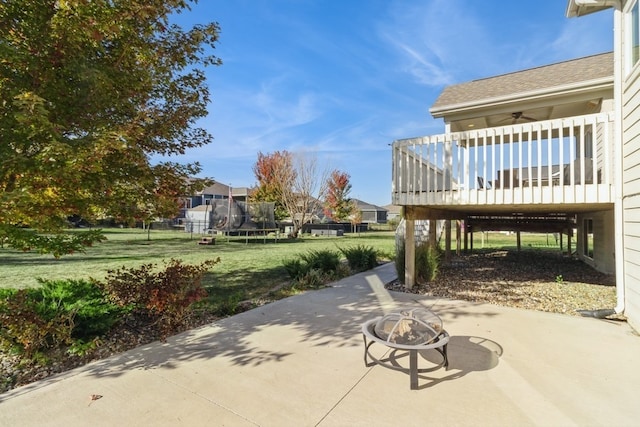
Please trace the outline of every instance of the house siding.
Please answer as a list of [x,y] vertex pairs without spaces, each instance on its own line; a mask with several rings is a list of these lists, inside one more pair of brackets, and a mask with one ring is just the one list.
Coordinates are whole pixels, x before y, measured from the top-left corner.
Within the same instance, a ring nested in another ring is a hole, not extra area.
[[[596,269],[604,273],[611,274],[615,273],[615,263],[614,248],[615,244],[614,215],[613,210],[603,211],[578,215],[577,221],[578,225],[577,242],[578,257],[582,260]],[[590,218],[593,222],[593,258],[586,257],[584,252],[583,233],[583,221]]]
[[625,305],[625,314],[629,322],[636,330],[640,330],[640,105],[640,69],[638,67],[623,81],[622,118],[622,125],[623,184],[622,195],[623,199],[624,235],[624,261]]
[[[597,169],[599,171],[599,182],[604,177],[610,177],[612,172],[612,165],[615,153],[615,144],[608,144],[608,152],[605,152],[606,146],[598,142],[606,140],[614,142],[615,136],[615,128],[607,123],[599,123],[596,128],[596,149]],[[602,111],[613,111],[607,107],[607,110]]]

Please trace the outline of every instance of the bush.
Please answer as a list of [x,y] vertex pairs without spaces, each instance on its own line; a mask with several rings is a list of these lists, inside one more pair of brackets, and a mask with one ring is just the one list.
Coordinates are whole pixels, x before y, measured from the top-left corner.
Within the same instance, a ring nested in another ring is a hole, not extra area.
[[331,279],[345,275],[346,266],[341,264],[339,252],[328,250],[314,250],[299,255],[298,258],[287,260],[283,262],[285,268],[289,275],[294,281],[293,290],[317,289],[323,286]]
[[58,348],[66,345],[79,346],[85,341],[89,341],[107,332],[122,314],[123,309],[108,301],[102,289],[93,282],[68,280],[47,281],[39,280],[42,286],[36,289],[20,290],[5,290],[0,293],[0,319],[2,326],[0,330],[0,347],[5,351],[21,353],[29,359],[51,348]]
[[290,277],[295,280],[299,280],[313,270],[317,270],[324,275],[334,278],[339,270],[340,262],[340,257],[338,252],[327,250],[313,250],[303,254],[299,254],[298,258],[283,261],[283,264]]
[[230,316],[235,314],[240,311],[240,303],[244,300],[245,296],[243,292],[236,292],[219,302],[216,307],[215,311],[217,315],[222,316]]
[[357,272],[369,270],[377,266],[377,252],[373,247],[361,245],[355,247],[345,248],[340,248],[340,250],[347,260],[350,268]]
[[334,276],[340,264],[340,256],[338,252],[327,250],[312,250],[308,252],[300,255],[300,259],[307,265],[307,272],[311,270],[318,270],[324,274],[331,276]]
[[198,265],[183,265],[179,260],[171,260],[162,271],[154,272],[152,263],[136,268],[110,271],[105,283],[72,280],[40,281],[42,286],[36,289],[18,290],[0,290],[0,347],[2,351],[22,354],[25,358],[32,360],[50,349],[71,345],[69,351],[79,353],[91,348],[96,343],[94,339],[107,332],[123,314],[133,311],[153,319],[163,339],[179,328],[190,313],[192,305],[207,295],[201,284],[202,276],[219,260],[208,260]]
[[41,295],[38,290],[29,289],[6,293],[4,298],[0,302],[0,349],[6,352],[22,354],[26,359],[31,359],[50,348],[57,347],[71,343],[72,316],[60,310],[43,310]]
[[424,244],[416,246],[416,276],[418,280],[430,282],[436,279],[439,269],[440,260],[441,258],[439,249],[428,244]]
[[298,258],[290,259],[283,262],[284,267],[291,279],[295,280],[299,279],[309,272],[308,264],[304,262]]
[[327,280],[326,276],[318,269],[312,269],[303,276],[299,278],[294,286],[294,288],[298,290],[315,289],[322,288]]
[[[439,248],[433,247],[426,243],[416,245],[415,254],[415,268],[416,266],[415,276],[416,282],[420,283],[429,282],[435,280],[438,274],[441,256]],[[399,281],[404,284],[405,266],[405,253],[404,242],[398,245],[395,266]]]
[[106,333],[121,316],[126,312],[126,308],[117,305],[109,301],[105,292],[97,283],[84,280],[67,280],[47,281],[39,280],[42,286],[40,290],[42,297],[41,305],[43,310],[54,315],[58,311],[63,314],[71,316],[73,322],[72,337],[76,339],[89,340]]
[[163,270],[156,272],[154,264],[146,264],[136,268],[124,268],[109,272],[103,285],[113,302],[122,307],[130,308],[139,314],[148,316],[156,320],[156,324],[163,340],[183,326],[192,309],[192,305],[206,297],[207,293],[202,284],[202,278],[209,269],[219,262],[219,259],[205,261],[197,265],[185,265],[179,260],[173,259],[168,262]]

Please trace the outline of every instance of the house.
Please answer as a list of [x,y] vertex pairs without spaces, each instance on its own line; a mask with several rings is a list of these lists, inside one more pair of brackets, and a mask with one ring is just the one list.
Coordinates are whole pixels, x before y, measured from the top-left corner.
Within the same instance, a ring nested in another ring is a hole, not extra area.
[[[600,271],[620,274],[620,257],[614,255],[622,253],[617,212],[620,207],[621,160],[617,156],[621,142],[619,138],[615,91],[614,53],[605,53],[446,87],[429,110],[433,116],[445,120],[445,133],[395,141],[393,145],[392,204],[404,207],[406,225],[411,228],[417,220],[456,220],[456,224],[464,223],[465,245],[469,233],[483,230],[540,231],[564,233],[570,252],[575,239],[575,255]],[[406,239],[405,281],[410,285],[414,283],[413,236],[408,232]],[[451,227],[444,227],[447,251],[451,244]]]
[[[565,234],[570,252],[575,241],[576,256],[601,271],[615,273],[618,299],[616,307],[602,309],[602,314],[624,313],[635,330],[640,328],[640,206],[640,112],[639,101],[640,85],[638,0],[621,1],[597,0],[569,0],[567,12],[569,18],[615,6],[615,51],[450,86],[444,89],[429,111],[433,116],[445,120],[445,133],[395,141],[393,145],[392,204],[403,206],[407,227],[413,228],[417,220],[443,220],[464,225],[465,244],[470,232],[489,229],[559,232]],[[405,282],[411,287],[415,276],[413,233],[406,233]],[[451,227],[444,227],[446,250],[451,251]]]
[[516,231],[546,231],[566,234],[569,251],[575,236],[577,256],[599,270],[611,273],[615,271],[614,242],[614,146],[613,53],[606,53],[446,87],[429,110],[433,116],[444,120],[446,133],[396,141],[393,145],[393,175],[392,204],[405,207],[405,220],[463,220],[465,225],[465,242],[468,232],[496,229]]
[[182,209],[191,209],[203,205],[211,204],[211,200],[219,200],[228,199],[230,195],[234,200],[243,201],[247,201],[249,189],[245,187],[234,188],[214,180],[213,183],[195,194],[183,197],[183,205]]
[[387,210],[387,221],[397,220],[398,222],[401,218],[401,207],[391,204],[389,204],[382,207]]
[[363,201],[358,199],[353,199],[354,203],[355,201],[356,208],[361,214],[361,223],[374,224],[383,224],[387,222],[387,210],[383,207],[377,206]]
[[[248,214],[247,201],[249,189],[245,187],[234,188],[219,182],[214,182],[195,194],[182,197],[182,205],[179,216],[175,220],[178,227],[184,227],[185,232],[204,233],[213,230],[234,230],[251,222]],[[233,202],[229,203],[230,198]]]
[[630,325],[640,331],[640,152],[638,148],[640,144],[640,0],[568,0],[567,17],[577,17],[609,8],[613,8],[614,51],[613,56],[614,94],[614,141],[616,152],[614,159],[614,184],[616,190],[614,204],[615,231],[614,229],[616,259],[615,270],[618,302],[615,312],[624,312]]

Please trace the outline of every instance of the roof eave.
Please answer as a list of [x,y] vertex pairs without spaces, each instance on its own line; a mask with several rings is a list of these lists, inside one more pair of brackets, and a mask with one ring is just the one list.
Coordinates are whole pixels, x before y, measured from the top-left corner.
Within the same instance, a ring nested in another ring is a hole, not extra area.
[[612,7],[619,7],[620,3],[619,0],[568,0],[566,15],[569,18],[583,16]]
[[597,91],[613,85],[613,76],[561,86],[547,88],[539,90],[511,94],[504,96],[489,98],[479,101],[466,102],[429,109],[430,114],[435,118],[441,118],[445,116],[471,110],[496,106],[516,102],[524,102],[547,97],[551,95],[558,96],[573,94],[589,91]]

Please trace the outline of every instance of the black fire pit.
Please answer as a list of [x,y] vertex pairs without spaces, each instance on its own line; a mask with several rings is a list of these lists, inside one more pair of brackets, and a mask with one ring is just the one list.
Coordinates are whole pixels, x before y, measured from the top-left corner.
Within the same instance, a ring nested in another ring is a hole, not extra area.
[[[442,322],[439,316],[427,309],[419,308],[390,314],[367,321],[362,326],[362,330],[365,347],[364,357],[365,366],[369,367],[378,364],[387,368],[410,373],[410,386],[412,390],[418,389],[418,374],[433,371],[443,367],[448,368],[447,345],[449,341],[449,335],[443,328]],[[428,368],[418,368],[418,353],[429,350],[435,350],[442,356],[442,362]],[[392,349],[388,356],[378,359],[371,354],[370,349],[376,343]],[[398,363],[398,359],[409,354],[409,368],[403,367]]]

